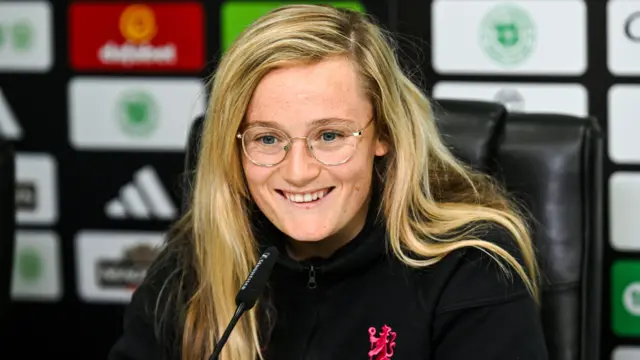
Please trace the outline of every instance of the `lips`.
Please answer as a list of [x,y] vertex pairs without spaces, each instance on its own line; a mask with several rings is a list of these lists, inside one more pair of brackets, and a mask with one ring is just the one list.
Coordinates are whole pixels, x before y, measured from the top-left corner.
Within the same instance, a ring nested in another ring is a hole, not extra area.
[[325,189],[316,190],[308,192],[289,192],[281,190],[277,190],[278,193],[286,199],[292,202],[299,203],[312,203],[317,201],[321,199],[330,193],[335,187],[323,188]]

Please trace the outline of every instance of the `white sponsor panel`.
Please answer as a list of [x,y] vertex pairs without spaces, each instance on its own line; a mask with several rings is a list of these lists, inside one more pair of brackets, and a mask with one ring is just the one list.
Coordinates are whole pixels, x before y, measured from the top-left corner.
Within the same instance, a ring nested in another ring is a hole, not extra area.
[[164,233],[131,231],[123,232],[107,230],[86,230],[78,233],[75,240],[77,269],[77,279],[79,296],[86,302],[124,303],[130,302],[132,294],[144,278],[147,270],[157,253],[164,240]]
[[608,149],[611,160],[618,163],[640,163],[640,146],[638,140],[638,134],[640,134],[640,108],[637,103],[640,98],[640,85],[618,84],[610,88],[608,96]]
[[640,213],[640,173],[628,172],[617,172],[612,174],[609,180],[609,209],[610,231],[610,241],[612,248],[621,251],[640,251],[640,227],[638,227],[638,221],[636,216],[630,216],[630,214],[636,214]]
[[588,92],[582,84],[554,84],[479,82],[443,81],[435,84],[433,91],[434,98],[462,99],[498,102],[504,104],[507,109],[518,112],[557,113],[579,116],[588,116]]
[[521,1],[436,0],[432,4],[432,59],[434,69],[440,73],[534,74],[563,75],[581,75],[587,68],[587,56],[586,6],[583,0]]
[[164,187],[158,175],[153,167],[147,165],[135,172],[132,181],[127,183],[122,186],[118,194],[105,205],[105,212],[110,218],[119,219],[152,219],[171,220],[175,218],[177,214],[177,209]]
[[640,75],[640,0],[610,0],[607,5],[607,54],[608,66],[611,73],[618,76],[631,75]]
[[81,78],[70,80],[68,92],[70,115],[70,141],[74,147],[81,150],[140,151],[184,151],[191,123],[195,118],[203,113],[205,108],[205,96],[201,79],[121,79]]
[[0,72],[45,72],[51,68],[53,56],[52,10],[50,2],[38,1],[0,1]]
[[59,300],[63,296],[61,251],[59,238],[55,232],[47,231],[18,230],[16,236],[11,291],[11,297],[15,300],[50,302]]
[[611,360],[636,360],[640,359],[640,346],[620,346],[615,348],[612,354]]
[[18,224],[50,225],[57,222],[59,208],[58,204],[57,163],[54,157],[49,154],[43,153],[17,153],[16,158],[16,188],[15,192],[16,202],[16,216]]

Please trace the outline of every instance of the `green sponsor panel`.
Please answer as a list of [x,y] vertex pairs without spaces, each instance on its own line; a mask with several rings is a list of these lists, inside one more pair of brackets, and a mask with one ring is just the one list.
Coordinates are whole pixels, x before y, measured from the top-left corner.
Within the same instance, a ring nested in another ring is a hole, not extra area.
[[238,37],[245,28],[258,18],[264,15],[275,8],[288,4],[328,4],[335,7],[346,8],[362,12],[366,11],[364,7],[359,1],[303,1],[299,2],[283,1],[227,1],[222,4],[220,17],[221,19],[221,47],[223,52],[227,50],[235,39]]
[[626,260],[615,262],[612,267],[611,277],[612,299],[612,311],[611,315],[612,329],[618,336],[628,336],[633,337],[640,336],[640,261]]

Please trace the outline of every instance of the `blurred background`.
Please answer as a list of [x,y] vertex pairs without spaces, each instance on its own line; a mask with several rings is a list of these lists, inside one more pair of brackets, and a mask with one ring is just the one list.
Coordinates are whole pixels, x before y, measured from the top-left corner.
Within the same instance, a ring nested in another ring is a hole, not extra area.
[[[72,359],[103,359],[121,331],[123,310],[162,241],[164,232],[180,211],[180,187],[188,129],[193,119],[204,112],[207,101],[207,80],[224,50],[253,19],[288,1],[152,1],[140,3],[121,1],[21,1],[0,1],[0,136],[11,141],[16,152],[16,228],[10,316],[1,326],[0,353],[28,360],[52,355]],[[561,113],[596,117],[605,133],[604,194],[605,235],[603,308],[592,316],[602,320],[601,359],[609,359],[617,349],[624,349],[629,359],[640,359],[640,135],[640,41],[640,0],[527,0],[515,1],[463,0],[365,0],[326,2],[371,13],[386,29],[395,32],[402,61],[432,97],[499,101],[512,111]]]

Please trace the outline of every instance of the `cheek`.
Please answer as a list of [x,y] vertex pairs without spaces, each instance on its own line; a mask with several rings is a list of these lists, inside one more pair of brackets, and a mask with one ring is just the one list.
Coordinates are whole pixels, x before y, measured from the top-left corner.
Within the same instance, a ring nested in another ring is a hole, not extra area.
[[374,163],[375,151],[372,146],[369,151],[361,153],[356,160],[354,157],[354,166],[351,174],[354,194],[353,196],[359,199],[363,199],[367,197],[371,186],[373,169]]
[[347,179],[343,179],[344,190],[346,191],[343,198],[345,202],[342,207],[341,212],[344,216],[348,216],[359,209],[366,200],[368,196],[371,183],[371,177],[367,175],[370,170],[366,167],[361,166],[350,171],[349,178]]
[[373,170],[373,159],[367,154],[363,154],[363,156],[358,156],[357,158],[353,158],[348,162],[344,168],[336,168],[334,173],[335,177],[339,179],[350,188],[350,197],[360,199],[366,197],[371,183],[371,174]]
[[271,169],[258,166],[246,160],[243,163],[243,168],[248,187],[252,192],[252,196],[254,196],[253,191],[263,185],[266,184],[273,170]]

